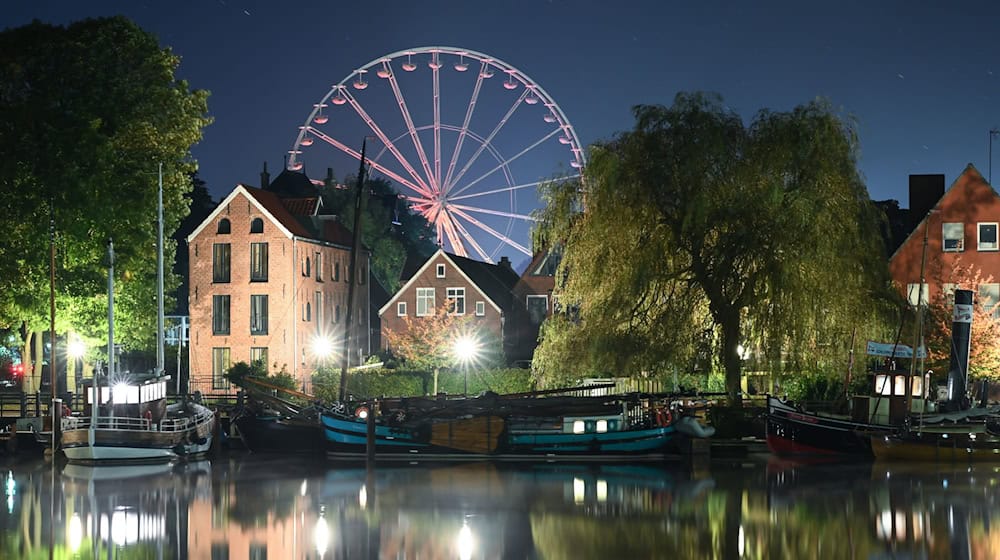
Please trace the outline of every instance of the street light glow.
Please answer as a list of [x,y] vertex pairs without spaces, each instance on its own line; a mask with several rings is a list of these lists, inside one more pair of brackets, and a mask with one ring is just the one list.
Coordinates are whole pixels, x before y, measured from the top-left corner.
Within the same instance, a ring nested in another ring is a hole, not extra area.
[[321,358],[325,358],[329,356],[333,353],[333,342],[328,336],[317,335],[313,341],[312,348],[315,355]]
[[85,354],[86,348],[83,342],[79,339],[75,339],[69,342],[67,349],[69,356],[76,359],[80,358]]
[[455,356],[463,363],[467,363],[476,359],[479,350],[479,346],[477,341],[472,337],[468,335],[463,335],[456,339],[454,349]]

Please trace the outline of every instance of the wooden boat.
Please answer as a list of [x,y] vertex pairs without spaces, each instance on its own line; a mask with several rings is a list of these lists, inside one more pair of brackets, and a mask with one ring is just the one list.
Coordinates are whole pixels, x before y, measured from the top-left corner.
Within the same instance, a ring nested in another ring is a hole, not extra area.
[[485,458],[505,460],[618,460],[661,459],[674,451],[672,444],[677,432],[664,402],[647,396],[635,395],[590,397],[505,398],[493,393],[478,397],[455,399],[404,399],[379,403],[355,403],[349,413],[344,409],[327,411],[320,415],[328,446],[328,456],[335,458],[365,458],[367,450],[367,420],[369,414],[376,414],[374,433],[375,454],[378,459],[412,460],[419,459],[468,459]]
[[316,403],[316,397],[286,388],[275,386],[254,378],[245,378],[233,382],[244,390],[244,396],[231,420],[231,426],[235,426],[231,436],[242,441],[245,447],[252,452],[273,452],[282,453],[321,454],[325,446],[325,439],[319,418],[320,408],[318,404],[302,406],[284,398],[278,397],[278,393],[294,397],[302,401]]
[[771,452],[780,455],[850,455],[871,456],[871,436],[893,433],[898,427],[883,423],[874,423],[854,420],[850,417],[808,411],[790,402],[768,395],[767,400],[767,430],[766,441]]
[[127,375],[128,381],[121,381],[109,391],[106,387],[99,387],[101,396],[95,409],[93,384],[87,388],[89,415],[65,418],[62,424],[61,447],[70,463],[169,461],[179,456],[192,456],[205,453],[210,449],[215,425],[215,412],[200,404],[189,400],[167,405],[166,400],[166,383],[169,376],[143,375]]
[[1000,437],[995,428],[991,428],[992,422],[985,423],[900,433],[871,438],[871,446],[876,459],[882,461],[922,461],[964,463],[973,462],[1000,462]]

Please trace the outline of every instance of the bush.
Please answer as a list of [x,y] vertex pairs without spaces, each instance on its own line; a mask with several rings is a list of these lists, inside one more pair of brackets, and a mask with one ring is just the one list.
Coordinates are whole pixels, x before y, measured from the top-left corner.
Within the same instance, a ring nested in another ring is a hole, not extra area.
[[[355,398],[424,396],[430,394],[433,388],[433,372],[379,368],[348,372],[347,393]],[[533,390],[531,371],[518,368],[500,369],[468,369],[468,384],[469,394],[475,395],[487,390],[502,394],[526,392]],[[322,368],[313,375],[313,393],[326,402],[338,401],[340,370]],[[462,394],[466,379],[465,372],[460,369],[440,370],[438,382],[438,392],[450,394]]]

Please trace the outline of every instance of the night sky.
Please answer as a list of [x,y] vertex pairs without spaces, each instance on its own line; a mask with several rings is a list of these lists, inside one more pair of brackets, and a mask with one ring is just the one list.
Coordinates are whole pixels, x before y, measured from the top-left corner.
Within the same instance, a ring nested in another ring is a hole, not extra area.
[[[677,91],[703,90],[719,92],[727,104],[748,118],[759,108],[785,110],[821,95],[857,119],[860,136],[860,167],[873,199],[896,198],[906,207],[908,173],[944,173],[949,185],[970,161],[987,175],[989,129],[1000,125],[1000,3],[983,0],[953,2],[885,0],[823,2],[801,1],[550,1],[360,2],[203,0],[182,2],[6,0],[0,13],[0,27],[18,26],[35,19],[62,24],[89,16],[125,14],[183,57],[179,73],[193,87],[210,90],[209,109],[215,120],[193,152],[213,196],[221,199],[238,181],[256,185],[265,159],[274,176],[314,106],[330,89],[357,68],[388,53],[414,47],[436,45],[460,47],[492,55],[518,68],[539,83],[563,110],[584,146],[632,127],[631,106],[641,103],[670,104]],[[308,173],[320,177],[328,162],[305,157]],[[358,148],[364,133],[349,131],[339,140]],[[339,164],[337,175],[356,171]]]

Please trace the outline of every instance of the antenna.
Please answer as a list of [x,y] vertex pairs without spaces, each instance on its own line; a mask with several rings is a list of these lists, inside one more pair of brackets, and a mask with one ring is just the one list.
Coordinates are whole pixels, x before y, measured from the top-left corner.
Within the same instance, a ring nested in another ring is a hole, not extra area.
[[988,143],[989,147],[988,152],[988,157],[989,161],[988,166],[988,182],[992,185],[992,144],[994,136],[1000,135],[1000,129],[995,126],[989,130],[988,137]]

